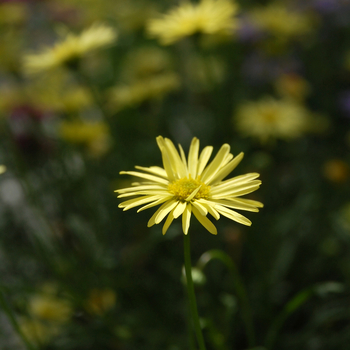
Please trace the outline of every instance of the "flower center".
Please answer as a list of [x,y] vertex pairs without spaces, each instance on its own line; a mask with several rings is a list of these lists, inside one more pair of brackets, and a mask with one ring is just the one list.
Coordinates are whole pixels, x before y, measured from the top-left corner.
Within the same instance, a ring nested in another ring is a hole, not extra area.
[[195,191],[197,190],[194,196],[189,200],[199,199],[201,198],[208,199],[209,197],[210,186],[207,185],[200,181],[199,177],[196,179],[192,179],[190,175],[189,178],[184,178],[177,180],[173,182],[168,185],[168,191],[173,194],[176,199],[183,202]]

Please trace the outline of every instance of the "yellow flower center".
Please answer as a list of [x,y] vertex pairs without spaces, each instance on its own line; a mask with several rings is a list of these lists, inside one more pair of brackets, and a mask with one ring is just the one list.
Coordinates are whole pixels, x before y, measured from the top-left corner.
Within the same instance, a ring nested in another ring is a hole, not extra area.
[[[197,179],[192,179],[190,175],[189,178],[184,178],[177,180],[173,182],[168,185],[168,191],[173,194],[176,199],[183,202],[191,200],[204,198],[205,199],[209,198],[210,187],[202,182],[198,176]],[[196,192],[193,198],[187,199],[195,190]]]

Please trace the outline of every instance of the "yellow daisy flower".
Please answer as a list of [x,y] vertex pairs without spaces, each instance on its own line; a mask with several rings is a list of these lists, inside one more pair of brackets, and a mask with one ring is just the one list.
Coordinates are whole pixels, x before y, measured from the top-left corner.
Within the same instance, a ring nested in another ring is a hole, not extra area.
[[193,4],[185,0],[180,6],[173,9],[161,18],[149,20],[147,30],[152,37],[158,37],[162,45],[169,45],[187,36],[200,32],[206,34],[217,34],[230,35],[237,26],[237,22],[233,17],[237,12],[238,8],[237,4],[229,0],[202,0],[197,4]]
[[116,190],[119,194],[119,198],[137,196],[136,198],[127,200],[119,205],[124,211],[144,204],[137,212],[162,204],[149,220],[148,227],[158,224],[167,216],[162,232],[164,235],[174,219],[182,215],[182,228],[185,236],[188,232],[192,213],[203,226],[211,233],[217,235],[217,230],[213,223],[206,217],[209,212],[216,220],[220,219],[220,214],[242,224],[250,226],[252,222],[232,209],[237,209],[256,212],[264,205],[257,201],[239,198],[241,196],[253,192],[260,187],[261,181],[256,179],[260,175],[256,173],[251,173],[239,176],[223,181],[236,167],[243,158],[243,152],[233,158],[228,144],[224,144],[210,164],[207,165],[213,149],[212,145],[205,147],[199,155],[199,140],[194,137],[191,143],[187,160],[181,145],[179,145],[180,155],[171,140],[158,135],[157,142],[161,152],[164,168],[153,166],[148,168],[137,166],[135,168],[142,171],[123,171],[119,174],[126,174],[143,178],[146,182],[133,183],[132,187]]
[[258,101],[249,101],[242,104],[238,109],[234,116],[234,121],[237,129],[242,135],[260,139],[261,142],[265,142],[270,139],[278,138],[287,140],[296,138],[301,136],[307,131],[309,131],[311,114],[302,104],[298,103],[291,99],[278,99],[268,96]]
[[94,24],[79,35],[77,35],[70,33],[66,34],[65,38],[52,47],[43,49],[45,50],[36,54],[29,54],[24,57],[24,68],[27,73],[37,73],[61,66],[68,65],[88,53],[97,49],[110,45],[118,37],[114,28],[100,24]]

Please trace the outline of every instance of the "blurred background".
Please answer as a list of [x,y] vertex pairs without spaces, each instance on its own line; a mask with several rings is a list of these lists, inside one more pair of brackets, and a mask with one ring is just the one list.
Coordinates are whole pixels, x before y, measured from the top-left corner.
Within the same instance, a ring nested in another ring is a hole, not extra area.
[[217,221],[218,235],[214,237],[193,219],[191,224],[192,264],[197,267],[195,278],[198,305],[208,349],[348,350],[350,342],[350,167],[350,4],[348,0],[258,1],[205,0],[189,2],[144,0],[1,0],[0,5],[0,286],[0,350],[38,349],[43,350],[169,350],[196,349],[189,335],[187,301],[182,278],[183,240],[180,220],[176,220],[164,237],[159,224],[147,229],[147,222],[155,210],[123,212],[118,206],[120,202],[113,190],[130,185],[130,179],[118,173],[123,170],[133,170],[134,166],[161,166],[161,157],[155,138],[161,135],[181,144],[186,152],[193,136],[200,138],[201,148],[212,144],[215,153],[224,142],[230,144],[232,154],[244,152],[246,156],[231,176],[254,172],[261,173],[262,189],[247,197],[263,202],[265,206],[259,213],[247,213],[253,226],[244,227],[226,218]]

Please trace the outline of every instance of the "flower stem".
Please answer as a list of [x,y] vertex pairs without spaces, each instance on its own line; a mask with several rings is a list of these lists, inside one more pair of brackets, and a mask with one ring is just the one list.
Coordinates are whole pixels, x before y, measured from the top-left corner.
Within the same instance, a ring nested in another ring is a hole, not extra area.
[[200,350],[206,350],[206,349],[202,332],[200,325],[197,307],[196,299],[193,282],[192,277],[191,257],[190,250],[190,239],[189,234],[184,235],[184,256],[185,264],[186,280],[186,284],[188,295],[191,313],[197,339]]

